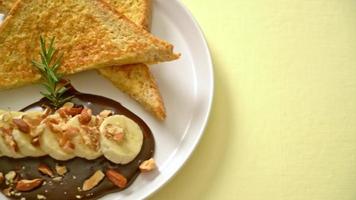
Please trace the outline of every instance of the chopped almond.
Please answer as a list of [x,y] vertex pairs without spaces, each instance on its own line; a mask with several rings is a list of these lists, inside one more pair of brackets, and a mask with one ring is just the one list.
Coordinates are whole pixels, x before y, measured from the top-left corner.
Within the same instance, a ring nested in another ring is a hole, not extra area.
[[125,188],[127,185],[127,180],[123,175],[116,171],[112,169],[110,169],[106,171],[106,175],[111,182],[115,185],[120,188]]
[[79,120],[80,123],[86,125],[84,124],[88,124],[91,121],[92,113],[91,109],[84,108],[79,116],[78,120]]
[[5,179],[8,184],[11,184],[13,182],[17,175],[15,171],[10,171],[6,174],[5,175]]
[[59,175],[63,176],[67,173],[67,169],[66,166],[62,166],[56,165],[55,167],[56,171]]
[[114,140],[118,142],[120,142],[124,139],[124,135],[121,131],[120,133],[116,133],[113,137],[113,141]]
[[63,107],[59,109],[58,108],[57,113],[58,113],[60,117],[65,118],[69,117],[68,116],[66,112],[66,108],[63,108]]
[[39,194],[37,194],[37,199],[40,200],[46,200],[47,199],[46,196]]
[[77,115],[81,113],[83,109],[83,107],[71,107],[73,108],[66,109],[66,114],[72,116],[73,116]]
[[95,187],[102,181],[105,176],[103,172],[100,170],[99,170],[95,172],[91,177],[86,180],[85,181],[83,184],[82,190],[84,191],[88,191]]
[[43,119],[50,115],[52,113],[52,109],[50,107],[46,107],[44,111],[42,113],[41,118]]
[[59,176],[52,179],[52,180],[56,182],[58,182],[62,181],[63,177]]
[[63,136],[70,139],[71,138],[72,138],[78,134],[79,133],[79,129],[75,127],[70,126],[66,128],[63,133]]
[[30,180],[24,179],[17,182],[16,186],[16,190],[19,191],[25,192],[26,191],[30,191],[42,185],[43,181],[43,179],[41,179],[37,178],[39,179],[34,179]]
[[155,169],[156,169],[156,164],[154,159],[152,158],[150,159],[145,161],[141,163],[141,165],[139,167],[141,172],[149,172]]
[[13,119],[12,121],[21,132],[29,134],[31,130],[30,127],[27,122],[26,122],[22,119]]
[[44,164],[40,164],[38,167],[38,169],[41,173],[50,176],[48,177],[53,177],[54,175],[52,171],[48,166]]
[[17,144],[14,139],[12,134],[5,134],[4,137],[6,143],[10,146],[13,151],[18,152],[19,150]]
[[62,147],[63,150],[67,152],[73,152],[75,148],[75,146],[71,141],[67,140]]

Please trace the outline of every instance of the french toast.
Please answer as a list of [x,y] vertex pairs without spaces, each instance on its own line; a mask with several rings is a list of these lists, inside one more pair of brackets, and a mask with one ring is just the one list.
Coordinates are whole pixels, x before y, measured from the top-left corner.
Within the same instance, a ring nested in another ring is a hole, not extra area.
[[56,38],[56,47],[60,52],[64,53],[62,65],[59,71],[63,74],[72,74],[87,70],[113,66],[137,63],[155,63],[177,59],[179,55],[173,53],[173,46],[166,42],[155,37],[142,29],[129,20],[106,2],[102,0],[78,0],[74,1],[66,0],[57,1],[43,0],[18,0],[0,27],[0,54],[5,56],[0,56],[0,89],[6,89],[21,86],[39,81],[41,77],[40,73],[31,65],[31,60],[39,58],[39,36],[52,37]]
[[[98,70],[100,74],[107,78],[109,80],[118,88],[123,92],[124,92],[141,104],[145,109],[149,111],[161,120],[165,119],[166,115],[164,104],[156,82],[147,65],[143,64],[131,64],[123,67],[119,66],[103,68]],[[132,21],[143,28],[149,31],[151,16],[151,0],[106,0],[113,6]],[[0,12],[4,13],[8,13],[16,0],[0,0]]]
[[[160,120],[165,120],[166,114],[163,100],[162,98],[157,84],[148,66],[144,64],[135,64],[133,65],[108,67],[99,69],[98,72],[109,80],[118,88],[142,105],[145,109],[149,111]],[[108,2],[114,6],[136,24],[143,27],[145,29],[149,31],[151,15],[151,0],[108,0]]]

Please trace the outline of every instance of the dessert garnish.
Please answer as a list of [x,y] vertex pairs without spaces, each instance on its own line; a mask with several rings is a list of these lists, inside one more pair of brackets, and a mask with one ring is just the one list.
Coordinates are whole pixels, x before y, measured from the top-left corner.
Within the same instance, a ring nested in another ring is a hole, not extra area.
[[40,61],[32,60],[32,64],[39,70],[42,76],[42,80],[43,80],[42,84],[48,92],[41,92],[41,94],[47,98],[56,109],[72,98],[72,96],[64,97],[64,93],[68,90],[68,86],[69,82],[62,81],[62,75],[58,73],[58,70],[61,65],[61,61],[64,54],[61,54],[56,50],[54,45],[55,37],[52,38],[49,43],[47,49],[46,44],[46,40],[40,35]]

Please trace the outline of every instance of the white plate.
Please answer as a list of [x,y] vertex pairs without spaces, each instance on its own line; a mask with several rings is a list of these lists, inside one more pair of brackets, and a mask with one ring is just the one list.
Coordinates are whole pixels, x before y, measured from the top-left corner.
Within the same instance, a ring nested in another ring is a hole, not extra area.
[[[79,74],[70,77],[75,87],[82,92],[97,94],[117,100],[142,118],[150,127],[155,137],[156,143],[155,158],[160,169],[154,173],[141,174],[131,186],[122,192],[110,194],[101,199],[144,199],[156,191],[170,179],[182,166],[189,157],[199,141],[206,125],[210,110],[213,96],[213,68],[208,48],[203,35],[193,17],[178,0],[154,0],[152,33],[170,42],[175,45],[175,51],[182,54],[182,58],[176,61],[152,66],[152,70],[156,78],[164,99],[168,116],[165,122],[160,122],[145,111],[139,105],[119,91],[106,80],[93,71]],[[0,108],[17,110],[40,98],[39,91],[41,86],[28,86],[23,88],[0,92]]]

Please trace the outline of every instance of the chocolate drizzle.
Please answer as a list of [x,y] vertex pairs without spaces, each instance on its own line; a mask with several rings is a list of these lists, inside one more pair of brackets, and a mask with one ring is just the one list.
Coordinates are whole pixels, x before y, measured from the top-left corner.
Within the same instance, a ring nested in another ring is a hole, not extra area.
[[[81,93],[72,88],[65,94],[74,96],[71,101],[77,106],[84,106],[92,109],[93,114],[98,114],[103,110],[111,110],[116,114],[124,115],[135,121],[140,127],[144,135],[143,146],[138,156],[131,162],[125,165],[121,165],[115,164],[102,157],[95,160],[87,160],[80,158],[75,158],[68,161],[58,161],[53,159],[48,156],[37,158],[29,158],[17,159],[5,157],[0,157],[0,172],[6,173],[14,169],[22,179],[31,179],[40,177],[46,180],[46,184],[30,192],[22,192],[20,196],[11,195],[10,199],[20,199],[24,197],[28,200],[37,199],[37,194],[45,195],[47,199],[53,200],[58,199],[77,199],[77,195],[80,195],[81,199],[97,199],[109,193],[120,191],[120,189],[114,185],[106,178],[97,186],[92,190],[85,192],[78,190],[86,179],[92,175],[95,171],[100,169],[105,172],[108,169],[115,169],[127,178],[129,185],[133,182],[140,172],[139,165],[144,161],[153,157],[155,145],[153,136],[149,128],[145,122],[136,115],[124,107],[119,103],[113,100],[101,96]],[[38,167],[39,164],[45,164],[49,166],[54,170],[56,163],[67,167],[69,172],[64,176],[62,181],[57,182],[47,176],[40,174]],[[46,98],[44,98],[22,109],[21,111],[38,110],[42,110],[47,106],[52,107]],[[0,186],[1,190],[8,188],[4,181]]]

